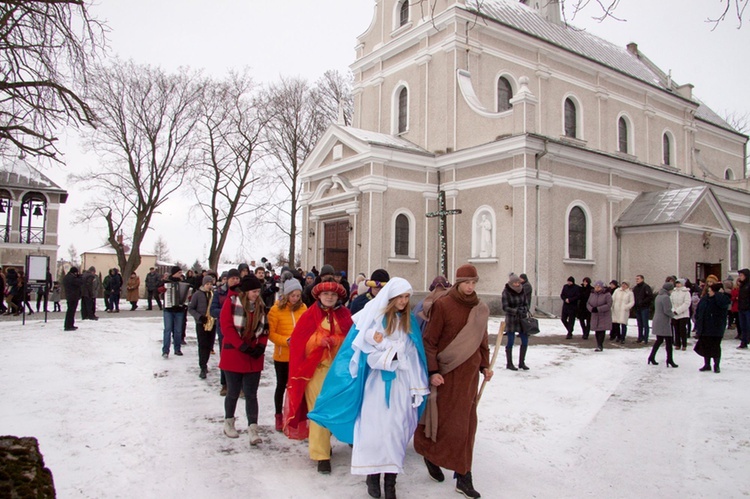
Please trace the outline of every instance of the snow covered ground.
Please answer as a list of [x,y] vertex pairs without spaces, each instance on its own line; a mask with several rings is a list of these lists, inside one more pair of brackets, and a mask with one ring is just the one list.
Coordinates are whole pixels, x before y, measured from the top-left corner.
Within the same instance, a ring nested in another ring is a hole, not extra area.
[[[334,446],[332,475],[319,476],[303,442],[289,440],[273,430],[273,392],[275,377],[269,348],[259,394],[263,443],[252,449],[243,430],[240,439],[228,439],[222,434],[223,398],[219,396],[218,356],[212,356],[208,380],[198,379],[197,348],[192,320],[184,357],[161,358],[162,325],[160,316],[136,312],[115,317],[104,314],[98,322],[77,322],[77,332],[62,332],[62,314],[52,314],[46,325],[36,313],[22,327],[19,321],[0,321],[0,401],[0,434],[37,437],[60,498],[150,497],[171,498],[251,497],[256,498],[367,498],[363,478],[349,474],[350,448],[338,442]],[[723,343],[724,355],[721,374],[697,372],[703,361],[690,349],[675,354],[679,369],[666,369],[663,348],[657,366],[647,366],[647,349],[610,347],[600,354],[593,351],[593,334],[590,346],[531,344],[527,358],[528,372],[505,371],[501,352],[495,374],[479,405],[479,426],[473,470],[475,487],[487,498],[747,497],[750,493],[746,472],[750,458],[750,401],[746,387],[750,374],[749,351],[738,351],[731,330]],[[420,457],[411,451],[396,487],[401,498],[456,498],[452,480],[437,484],[429,479]],[[543,336],[564,334],[559,320],[541,320]],[[245,428],[243,400],[237,408],[238,428]],[[493,317],[488,330],[495,332],[499,321]],[[628,329],[632,341],[635,324]]]

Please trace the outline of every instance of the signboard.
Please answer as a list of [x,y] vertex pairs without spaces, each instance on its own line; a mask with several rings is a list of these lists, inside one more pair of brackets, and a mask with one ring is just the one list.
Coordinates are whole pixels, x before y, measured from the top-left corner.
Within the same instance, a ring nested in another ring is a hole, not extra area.
[[42,283],[46,282],[49,265],[49,256],[40,256],[28,255],[26,264],[28,280],[29,284],[35,281]]

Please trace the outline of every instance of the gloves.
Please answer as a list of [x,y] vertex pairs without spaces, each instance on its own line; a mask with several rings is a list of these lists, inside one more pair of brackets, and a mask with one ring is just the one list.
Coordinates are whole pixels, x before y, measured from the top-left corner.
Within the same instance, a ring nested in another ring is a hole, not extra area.
[[250,349],[249,354],[252,358],[258,358],[264,355],[265,350],[267,346],[260,344],[259,344],[254,347]]
[[203,315],[199,317],[198,321],[199,323],[204,325],[206,324],[208,320],[206,316]]
[[592,307],[592,308],[591,312],[593,313],[597,313],[598,311],[598,307]]

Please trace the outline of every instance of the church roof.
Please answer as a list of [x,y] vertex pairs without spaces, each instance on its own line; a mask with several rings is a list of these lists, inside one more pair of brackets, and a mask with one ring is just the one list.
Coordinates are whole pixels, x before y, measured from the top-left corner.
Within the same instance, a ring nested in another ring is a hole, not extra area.
[[433,156],[433,154],[411,142],[400,137],[390,135],[352,127],[336,125],[340,129],[357,139],[368,144],[404,150]]
[[633,227],[680,223],[684,221],[694,208],[703,198],[705,194],[710,193],[710,188],[703,186],[696,187],[641,193],[620,216],[614,226],[619,227]]
[[22,160],[15,160],[13,161],[0,163],[0,184],[4,187],[17,187],[25,189],[48,191],[53,191],[62,193],[61,200],[64,203],[67,198],[67,192],[56,184],[41,172]]
[[[466,6],[469,11],[557,46],[666,91],[673,92],[674,85],[659,68],[639,52],[633,53],[626,48],[616,45],[586,31],[571,26],[548,21],[535,10],[515,0],[466,0]],[[699,100],[693,99],[699,106],[696,112],[696,117],[710,123],[738,133],[733,127]]]

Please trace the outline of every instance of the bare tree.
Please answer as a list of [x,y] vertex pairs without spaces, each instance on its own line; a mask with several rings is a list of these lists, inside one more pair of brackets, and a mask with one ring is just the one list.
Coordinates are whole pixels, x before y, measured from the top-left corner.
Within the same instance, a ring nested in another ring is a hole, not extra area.
[[201,157],[193,171],[191,184],[197,200],[196,207],[208,221],[211,238],[208,260],[210,268],[216,269],[227,241],[233,229],[242,231],[242,226],[234,223],[238,219],[253,211],[255,207],[251,203],[254,185],[259,178],[258,163],[262,157],[263,133],[266,119],[259,111],[254,99],[254,85],[246,70],[242,73],[233,73],[224,81],[207,83],[204,96],[201,100],[200,115],[197,126],[201,136]]
[[104,41],[104,27],[91,17],[83,0],[17,0],[13,1],[0,1],[0,106],[0,156],[30,155],[58,159],[57,127],[63,125],[92,124],[95,116],[85,101],[73,89],[74,79],[83,77],[90,59]]
[[169,261],[170,257],[169,250],[166,242],[160,234],[155,243],[153,251],[157,262],[165,262]]
[[[84,185],[92,187],[92,199],[78,217],[82,222],[103,216],[106,223],[108,240],[116,252],[123,275],[128,275],[141,264],[140,247],[155,213],[181,185],[186,171],[194,162],[194,152],[196,144],[195,127],[199,99],[202,94],[202,80],[198,74],[183,68],[175,74],[167,74],[161,69],[117,60],[110,66],[97,68],[91,75],[88,90],[88,97],[99,119],[98,128],[87,136],[88,144],[100,155],[101,163],[96,169],[72,177]],[[117,240],[120,233],[124,233],[131,248],[127,256],[125,243]]]
[[275,203],[268,203],[264,215],[271,215],[270,220],[289,240],[288,262],[293,260],[296,253],[297,223],[301,185],[299,178],[302,165],[327,127],[335,120],[335,115],[331,116],[321,107],[321,95],[304,80],[297,78],[282,78],[280,82],[272,85],[263,93],[262,100],[268,120],[266,130],[269,152],[274,162],[270,172],[272,199],[276,199]]
[[320,98],[320,106],[322,111],[326,116],[335,117],[346,126],[351,125],[353,112],[353,99],[352,92],[353,76],[350,72],[344,75],[335,70],[330,70],[325,72],[321,78],[315,83],[315,89]]
[[736,111],[725,111],[723,117],[726,122],[734,129],[739,132],[743,134],[747,134],[750,130],[750,112],[744,112],[744,113],[734,110]]

